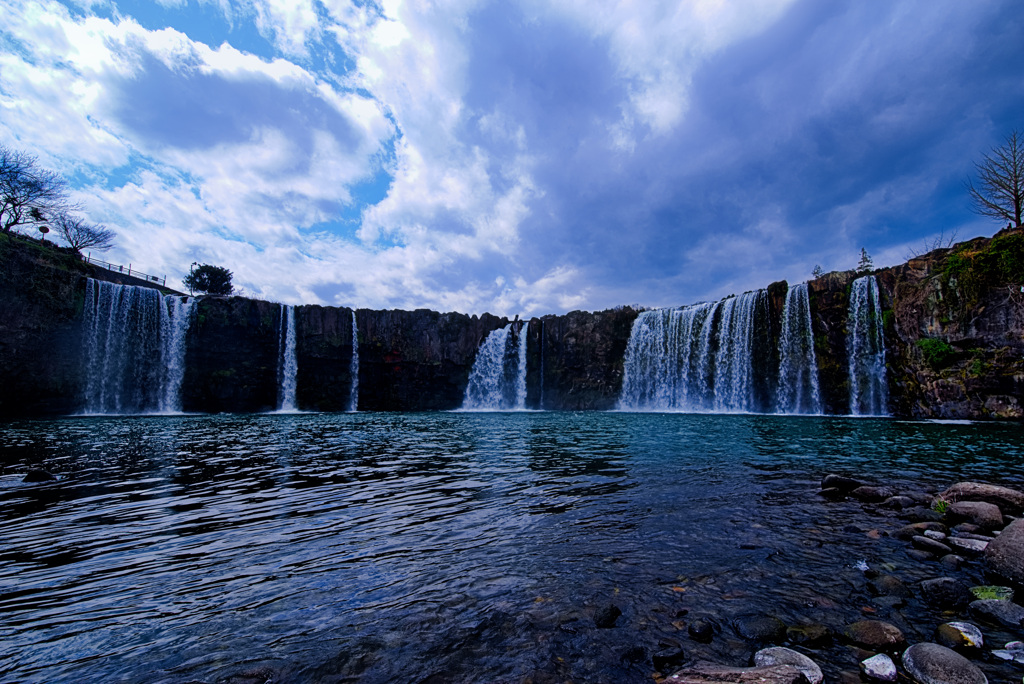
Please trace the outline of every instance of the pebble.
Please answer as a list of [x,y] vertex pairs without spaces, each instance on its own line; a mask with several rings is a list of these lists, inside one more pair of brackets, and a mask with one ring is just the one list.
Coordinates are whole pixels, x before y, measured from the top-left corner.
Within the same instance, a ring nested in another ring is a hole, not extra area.
[[903,633],[895,626],[886,622],[875,620],[862,620],[849,625],[844,631],[845,638],[855,645],[874,651],[896,651],[903,647],[905,640]]
[[935,530],[925,530],[922,535],[930,539],[941,542],[946,539],[948,535],[942,532]]
[[882,681],[893,682],[897,681],[898,677],[896,666],[891,657],[885,654],[879,654],[860,662],[860,670],[867,678]]
[[924,536],[916,536],[911,539],[914,548],[928,552],[940,557],[947,554],[952,553],[952,549],[947,545]]
[[754,656],[754,666],[763,667],[779,665],[792,665],[802,672],[810,684],[822,684],[824,677],[822,671],[814,661],[799,652],[783,647],[773,647],[759,650]]

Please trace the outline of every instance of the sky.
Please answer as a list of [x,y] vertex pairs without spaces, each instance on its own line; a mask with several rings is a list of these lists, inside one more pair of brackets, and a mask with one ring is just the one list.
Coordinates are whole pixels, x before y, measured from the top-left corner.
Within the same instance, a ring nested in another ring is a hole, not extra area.
[[964,185],[976,163],[1014,129],[1024,130],[1024,17],[1017,2],[941,0],[866,2],[862,0],[456,0],[386,1],[255,0],[57,1],[0,0],[0,144],[30,153],[67,178],[84,217],[116,231],[116,246],[100,257],[179,283],[194,261],[228,267],[241,294],[286,303],[530,316],[627,305],[680,306],[762,287],[777,280],[807,281],[816,265],[827,271],[854,268],[864,247],[878,266],[897,264],[937,243],[996,233],[1003,225],[971,213]]

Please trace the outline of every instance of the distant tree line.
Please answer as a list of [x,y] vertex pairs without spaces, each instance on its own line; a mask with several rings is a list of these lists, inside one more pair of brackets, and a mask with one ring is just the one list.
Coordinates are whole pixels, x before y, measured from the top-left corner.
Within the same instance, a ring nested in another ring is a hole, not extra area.
[[0,145],[0,231],[5,236],[33,227],[40,229],[44,232],[51,230],[79,254],[83,249],[106,250],[114,244],[115,232],[103,225],[90,223],[79,215],[81,208],[68,200],[69,189],[66,180],[57,173],[41,167],[35,156]]

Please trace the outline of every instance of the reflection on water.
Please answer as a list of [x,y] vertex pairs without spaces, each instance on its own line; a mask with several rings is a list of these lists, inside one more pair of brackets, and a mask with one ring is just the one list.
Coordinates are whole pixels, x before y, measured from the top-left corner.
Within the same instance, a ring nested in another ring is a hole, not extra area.
[[[593,413],[362,414],[93,418],[7,423],[2,428],[0,490],[0,669],[10,681],[213,681],[248,671],[287,681],[614,681],[651,681],[650,657],[668,638],[699,649],[679,635],[681,616],[706,612],[722,617],[765,610],[789,621],[852,619],[835,606],[858,601],[864,578],[851,565],[860,557],[876,563],[902,551],[897,543],[842,532],[861,509],[853,504],[824,504],[813,494],[823,471],[865,472],[877,480],[943,485],[968,477],[1012,483],[1021,455],[1019,427],[999,425],[947,425],[844,418]],[[594,629],[592,614],[610,601],[624,610],[615,630]],[[737,662],[748,656],[723,639],[702,656]],[[39,466],[59,475],[59,482],[22,484],[23,473]],[[842,654],[824,653],[826,671],[843,669]],[[850,558],[836,557],[837,540]]]

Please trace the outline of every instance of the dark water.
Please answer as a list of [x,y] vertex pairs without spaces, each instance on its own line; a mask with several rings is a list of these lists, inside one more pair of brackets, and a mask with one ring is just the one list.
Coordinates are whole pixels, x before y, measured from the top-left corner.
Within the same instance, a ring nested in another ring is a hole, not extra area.
[[[681,647],[687,656],[743,665],[755,648],[734,636],[727,621],[747,613],[770,613],[791,624],[815,621],[839,628],[873,611],[903,627],[911,641],[926,640],[944,619],[914,601],[899,611],[873,607],[857,560],[881,566],[909,582],[943,574],[937,565],[909,560],[902,542],[865,533],[904,524],[891,513],[818,500],[818,480],[827,471],[863,474],[878,481],[935,488],[966,478],[1024,486],[1019,425],[909,423],[869,419],[595,413],[365,414],[85,418],[0,424],[0,672],[2,681],[199,682],[236,681],[359,682],[651,682],[653,656]],[[811,652],[834,680],[856,666],[856,657],[844,646]],[[710,646],[688,640],[686,622],[705,613],[725,625]],[[623,611],[614,628],[597,629],[593,614],[612,603]],[[24,472],[41,466],[60,476],[57,483],[22,484]],[[984,664],[994,682],[1009,671]]]

